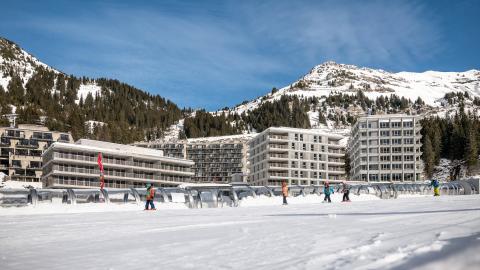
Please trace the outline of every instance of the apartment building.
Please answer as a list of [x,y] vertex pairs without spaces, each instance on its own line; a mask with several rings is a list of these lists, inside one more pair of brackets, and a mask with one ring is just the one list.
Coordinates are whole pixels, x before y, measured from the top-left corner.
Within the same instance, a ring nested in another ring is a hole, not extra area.
[[345,179],[345,147],[340,142],[344,137],[339,135],[325,134],[313,129],[303,129],[280,127],[271,127],[260,133],[249,142],[250,162],[250,166],[249,183],[256,185],[280,185],[284,180],[290,185],[317,185],[326,180],[341,180]]
[[195,163],[193,167],[194,175],[191,181],[199,183],[231,183],[233,175],[242,175],[245,182],[249,173],[248,158],[248,142],[254,135],[247,134],[243,135],[221,136],[217,137],[199,138],[180,140],[173,142],[153,142],[137,144],[139,146],[162,150],[166,156],[180,158],[187,158]]
[[28,182],[40,182],[42,171],[42,154],[44,150],[54,142],[62,142],[69,143],[73,142],[71,134],[64,132],[51,131],[46,127],[41,125],[25,124],[20,124],[16,127],[0,127],[0,171],[9,177],[10,180]]
[[421,158],[421,128],[419,116],[405,115],[371,115],[373,116],[360,117],[351,129],[351,137],[348,144],[348,151],[350,159],[350,176],[351,180],[362,181],[413,181],[421,180],[423,169],[423,164]]
[[153,183],[158,186],[176,186],[183,183],[190,182],[193,174],[191,167],[195,164],[191,161],[184,159],[165,157],[163,151],[100,141],[82,139],[73,144],[54,143],[43,153],[43,172],[42,181],[45,187],[50,188],[86,188],[99,187],[100,183],[99,177],[100,173],[97,162],[98,154],[102,152],[102,158],[104,169],[105,188],[121,188],[144,187],[146,183]]

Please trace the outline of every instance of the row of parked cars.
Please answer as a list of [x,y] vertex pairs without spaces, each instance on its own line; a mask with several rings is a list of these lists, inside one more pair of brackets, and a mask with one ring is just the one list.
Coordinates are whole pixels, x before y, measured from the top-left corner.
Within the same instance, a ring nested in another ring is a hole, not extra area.
[[[105,203],[124,204],[133,203],[138,204],[145,200],[146,188],[118,189],[32,189],[0,189],[0,206],[22,206],[44,204],[64,204]],[[198,185],[186,186],[175,188],[158,188],[155,199],[156,203],[170,203],[183,204],[190,208],[236,207],[242,199],[249,197],[266,196],[282,196],[281,187],[267,186],[251,186],[246,184],[216,185],[206,185],[208,186]],[[428,181],[420,183],[360,183],[350,184],[350,193],[354,195],[371,194],[383,199],[395,199],[401,194],[433,194],[432,187]],[[478,194],[478,182],[464,180],[442,183],[440,189],[442,195],[461,195]],[[290,196],[301,196],[314,195],[323,196],[323,186],[289,186]],[[332,185],[337,192],[343,192],[343,185]]]

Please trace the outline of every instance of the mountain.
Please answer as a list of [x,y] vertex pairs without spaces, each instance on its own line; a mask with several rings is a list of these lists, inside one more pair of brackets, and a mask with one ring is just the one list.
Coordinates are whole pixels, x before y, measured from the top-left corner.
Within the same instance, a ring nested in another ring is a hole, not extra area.
[[[160,137],[168,127],[183,117],[183,112],[176,104],[158,95],[153,95],[117,80],[105,78],[99,78],[95,79],[68,75],[43,63],[11,41],[0,37],[0,115],[11,114],[17,114],[17,123],[25,122],[29,123],[42,122],[52,129],[63,131],[71,131],[75,139],[86,137],[123,143],[130,143],[137,140],[154,139]],[[8,124],[5,118],[0,117],[0,124]]]
[[375,99],[381,96],[390,96],[394,94],[415,101],[420,97],[428,106],[441,106],[442,100],[447,93],[457,92],[466,93],[472,97],[480,97],[480,70],[471,70],[464,72],[447,72],[427,71],[422,73],[406,72],[392,73],[385,71],[330,62],[326,62],[315,67],[308,73],[298,80],[289,85],[252,101],[238,105],[233,109],[237,114],[257,108],[261,103],[278,99],[283,95],[293,95],[301,97],[315,97],[320,98],[339,93],[354,95],[360,90],[370,99]]

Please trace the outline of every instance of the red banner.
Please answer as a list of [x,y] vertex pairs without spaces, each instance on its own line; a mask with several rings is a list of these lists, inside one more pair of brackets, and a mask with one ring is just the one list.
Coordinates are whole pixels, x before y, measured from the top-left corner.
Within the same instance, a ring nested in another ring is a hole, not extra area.
[[103,189],[104,187],[104,169],[102,161],[102,155],[100,152],[98,155],[97,162],[99,167],[100,173],[100,188]]

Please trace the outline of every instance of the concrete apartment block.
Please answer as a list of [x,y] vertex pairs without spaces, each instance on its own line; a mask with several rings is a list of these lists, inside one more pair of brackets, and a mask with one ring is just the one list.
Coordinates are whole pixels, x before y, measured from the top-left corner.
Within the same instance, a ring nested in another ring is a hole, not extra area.
[[71,134],[67,132],[50,131],[47,127],[41,125],[25,124],[20,124],[16,127],[0,127],[0,171],[9,177],[10,180],[28,182],[40,182],[42,171],[42,154],[53,142],[60,142],[69,143],[73,142]]
[[405,115],[373,115],[359,118],[352,128],[351,133],[351,137],[348,144],[348,152],[350,159],[350,176],[351,180],[376,182],[377,181],[416,181],[421,180],[423,171],[423,164],[421,158],[421,128],[419,116]]
[[345,162],[344,158],[345,152],[345,147],[339,142],[345,137],[338,135],[326,134],[313,129],[302,129],[282,127],[270,127],[257,135],[249,142],[250,154],[250,167],[249,182],[254,185],[281,185],[281,181],[286,181],[290,185],[319,185],[322,181],[333,180],[341,180],[345,179]]
[[102,153],[106,188],[121,188],[144,187],[146,183],[153,183],[157,186],[176,186],[183,183],[189,183],[193,174],[191,167],[195,164],[191,161],[184,159],[165,157],[162,151],[100,141],[82,139],[73,144],[54,143],[43,153],[43,173],[42,180],[46,188],[98,188],[100,184],[100,172],[97,162],[98,153]]

